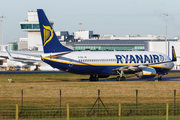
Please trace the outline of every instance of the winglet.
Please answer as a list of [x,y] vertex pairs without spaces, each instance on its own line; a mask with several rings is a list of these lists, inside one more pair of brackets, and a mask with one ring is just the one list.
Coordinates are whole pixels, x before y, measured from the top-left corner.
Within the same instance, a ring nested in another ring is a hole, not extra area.
[[175,51],[174,46],[172,46],[172,61],[177,61]]
[[15,59],[13,57],[8,50],[6,46],[5,49],[8,54],[8,58],[12,60],[13,59]]

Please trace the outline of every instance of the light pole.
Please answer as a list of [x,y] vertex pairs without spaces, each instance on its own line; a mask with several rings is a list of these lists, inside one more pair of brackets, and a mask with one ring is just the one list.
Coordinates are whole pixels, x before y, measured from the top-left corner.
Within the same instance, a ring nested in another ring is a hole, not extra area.
[[167,16],[171,16],[167,13],[162,15],[163,16],[165,16],[166,20],[166,35],[165,39],[166,45],[165,49],[166,55],[168,55],[167,50]]
[[80,31],[82,31],[82,27],[83,23],[79,23],[80,27]]
[[0,16],[1,19],[2,17],[2,20],[0,20],[1,24],[1,52],[3,49],[3,18],[7,18],[4,16]]
[[0,20],[1,24],[0,35],[1,36],[0,41],[0,45],[2,45],[2,37],[3,39],[2,30],[2,20]]
[[3,47],[3,18],[7,18],[4,16],[0,16],[0,18],[2,18],[1,22],[2,24],[2,28],[1,26],[2,30],[1,33],[2,31],[2,37],[1,44]]

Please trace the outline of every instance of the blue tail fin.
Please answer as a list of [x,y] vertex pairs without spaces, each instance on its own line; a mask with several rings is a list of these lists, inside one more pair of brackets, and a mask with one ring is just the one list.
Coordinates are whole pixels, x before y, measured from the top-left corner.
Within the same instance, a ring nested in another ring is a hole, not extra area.
[[62,45],[59,41],[51,25],[44,12],[42,9],[37,9],[38,16],[40,28],[42,41],[43,46],[44,50],[44,53],[52,53],[61,52],[74,51]]
[[175,51],[174,46],[172,46],[172,61],[177,61]]

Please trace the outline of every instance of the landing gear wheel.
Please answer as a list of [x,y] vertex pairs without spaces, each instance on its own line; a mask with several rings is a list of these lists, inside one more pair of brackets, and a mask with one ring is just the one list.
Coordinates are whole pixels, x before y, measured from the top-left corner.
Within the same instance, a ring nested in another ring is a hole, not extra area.
[[98,81],[98,75],[90,75],[89,81],[90,79],[91,83],[93,81]]
[[158,80],[161,81],[162,79],[162,74],[158,74]]
[[117,76],[116,81],[120,81],[120,76]]
[[162,76],[158,76],[158,80],[162,80]]
[[126,79],[123,75],[121,78],[121,81],[125,81]]
[[117,76],[116,81],[125,81],[126,79],[124,76],[120,77],[121,76]]

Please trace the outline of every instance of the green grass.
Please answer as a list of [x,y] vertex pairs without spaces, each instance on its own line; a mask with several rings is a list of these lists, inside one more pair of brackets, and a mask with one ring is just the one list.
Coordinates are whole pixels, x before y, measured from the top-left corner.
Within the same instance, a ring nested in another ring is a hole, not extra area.
[[[0,74],[0,83],[7,83],[8,81],[8,79],[12,79],[12,81],[17,82],[33,82],[50,81],[80,81],[87,80],[89,79],[89,75],[83,75],[67,73],[37,73],[35,74]],[[170,73],[167,75],[164,76],[176,76],[180,75],[180,73]],[[133,74],[129,74],[125,77],[128,78],[135,78],[137,77]],[[108,78],[109,79],[115,79],[116,77],[116,75],[113,75]],[[106,78],[99,78],[102,79],[108,79]]]
[[[15,109],[15,104],[19,104],[19,110],[21,110],[21,89],[25,90],[24,91],[23,101],[24,109],[34,109],[34,112],[48,108],[49,109],[53,109],[59,107],[59,94],[54,93],[59,93],[59,89],[63,87],[62,94],[62,106],[66,108],[66,104],[69,104],[71,110],[71,107],[92,107],[92,106],[97,98],[97,89],[101,89],[102,93],[106,92],[108,93],[111,89],[111,94],[101,95],[102,100],[106,106],[114,106],[118,107],[119,102],[122,104],[122,120],[155,120],[153,119],[164,120],[165,118],[165,109],[161,113],[156,116],[147,116],[149,113],[149,111],[141,111],[142,116],[135,116],[135,112],[130,116],[125,116],[127,112],[123,111],[123,107],[125,106],[130,109],[130,108],[134,109],[135,105],[135,90],[138,89],[139,91],[138,106],[143,107],[147,109],[151,109],[150,105],[156,106],[157,109],[162,107],[165,108],[165,103],[173,103],[173,90],[175,89],[178,91],[180,90],[180,81],[162,81],[158,82],[150,81],[124,81],[118,82],[114,81],[100,82],[51,82],[54,81],[81,81],[89,79],[89,75],[79,75],[67,73],[48,73],[44,74],[0,74],[0,108],[6,108],[11,109],[11,108]],[[109,117],[111,118],[103,117],[89,117],[88,120],[95,120],[118,119],[118,117]],[[119,90],[122,88],[127,92],[121,92],[124,94],[115,94],[115,90]],[[73,120],[78,119],[88,119],[85,117],[78,117],[74,116],[69,118]],[[90,93],[84,94],[78,93],[74,94],[75,89],[77,92],[80,88],[82,93],[86,93],[87,89]],[[180,94],[177,92],[177,107],[180,108],[179,101]],[[176,76],[180,75],[179,73],[170,73],[166,76]],[[173,104],[170,104],[170,115],[173,115]],[[179,116],[170,116],[168,120],[178,119]],[[50,119],[55,120],[60,118],[48,118],[46,119],[42,118],[41,120],[48,120]],[[10,77],[14,82],[9,84],[8,80]],[[127,75],[128,78],[137,77],[134,75]],[[112,79],[116,78],[116,76],[111,76],[107,79]],[[68,94],[63,91],[68,89]],[[154,112],[157,112],[154,110],[152,115],[156,115]],[[130,90],[134,90],[133,94]],[[160,95],[156,93],[160,91]],[[60,119],[64,120],[67,118],[62,118]],[[47,92],[50,94],[43,94]],[[41,115],[45,117],[47,115]],[[165,92],[167,94],[162,94]],[[99,106],[102,107],[102,104]],[[81,114],[81,111],[78,113]],[[8,93],[10,94],[3,94]],[[1,111],[0,116],[1,118]]]
[[[129,120],[127,119],[134,120],[142,120],[148,120],[155,119],[153,120],[159,119],[157,120],[165,119],[166,115],[166,105],[159,105],[157,104],[152,106],[138,105],[137,117],[136,114],[136,106],[134,105],[124,106],[124,104],[122,104],[122,111],[121,109],[122,120]],[[80,107],[78,108],[74,107],[70,107],[70,118],[74,120],[77,119],[83,119],[81,120],[88,119],[93,120],[93,119],[97,120],[102,119],[117,119],[118,113],[118,107],[117,106],[112,107],[107,107],[107,109],[111,115],[110,118],[104,108],[101,107],[100,110],[100,117],[98,117],[98,110],[99,109],[95,108],[91,112],[89,117],[84,117],[87,116],[90,110],[90,108],[84,107]],[[19,115],[20,120],[22,118],[22,114],[24,119],[30,119],[35,118],[40,120],[41,119],[47,118],[49,119],[58,119],[60,115],[59,112],[56,115],[55,113],[60,109],[58,108],[49,107],[45,108],[41,108],[43,109],[37,108],[39,109],[25,108],[23,109],[24,113]],[[3,118],[13,118],[15,115],[15,109],[13,110],[9,110],[9,111],[5,109],[5,111],[4,112],[0,111],[0,117]],[[171,120],[177,119],[180,117],[179,114],[179,109],[176,111],[177,116],[174,116],[174,111],[173,106],[171,103],[169,110],[169,119],[173,119]],[[65,119],[66,119],[67,113],[66,108],[62,108],[61,110],[62,120]],[[180,104],[178,104],[177,107],[178,108],[180,108]],[[21,106],[19,109],[19,113],[21,110]],[[10,115],[8,116],[5,115]]]
[[[87,80],[89,77],[89,75],[79,75],[67,73],[42,73],[40,74],[0,74],[0,105],[8,105],[21,104],[21,89],[25,90],[24,91],[24,105],[31,106],[42,106],[46,104],[53,106],[56,106],[59,101],[59,90],[62,89],[62,99],[63,105],[69,104],[72,106],[90,106],[94,103],[97,98],[97,89],[101,89],[101,93],[106,93],[106,95],[100,95],[104,103],[111,106],[116,105],[120,103],[126,104],[130,104],[135,103],[136,98],[135,97],[135,90],[138,89],[139,93],[138,103],[173,103],[173,90],[176,89],[177,91],[177,97],[180,97],[179,91],[180,89],[180,81],[162,81],[158,82],[150,81],[124,81],[118,82],[114,81],[98,82],[55,82],[58,81],[75,81],[73,80],[80,81]],[[167,76],[174,76],[179,75],[179,73],[171,73]],[[14,82],[9,84],[8,80],[10,77]],[[133,75],[129,75],[126,77],[136,77]],[[110,76],[109,79],[117,77],[115,76]],[[116,94],[118,93],[115,91],[122,92],[122,94]],[[180,101],[177,99],[177,103]]]
[[[166,116],[127,116],[125,117],[121,117],[121,120],[166,120]],[[118,120],[119,117],[115,117],[114,116],[110,117],[82,117],[74,118],[70,118],[70,120]],[[34,118],[37,120],[67,120],[67,118]],[[168,120],[179,120],[179,118],[180,116],[170,116],[169,115]],[[35,120],[33,119],[18,119],[21,120]],[[12,119],[5,119],[8,120],[14,120]]]
[[[9,78],[10,79],[11,79],[15,82],[31,82],[48,81],[80,81],[87,80],[89,79],[89,75],[72,74],[70,73],[39,73],[35,74],[0,74],[0,82],[7,82]],[[135,77],[135,75],[134,75],[130,74],[132,75],[127,75],[127,78]],[[116,78],[116,76],[110,76],[108,79]],[[104,78],[99,78],[102,79]]]
[[0,82],[6,82],[9,80],[7,79],[12,79],[12,81],[17,82],[32,82],[47,81],[65,81],[69,80],[71,81],[84,79],[88,79],[89,76],[85,75],[79,75],[67,73],[42,73],[44,74],[40,73],[40,74],[38,73],[36,74],[1,74],[0,77]]

